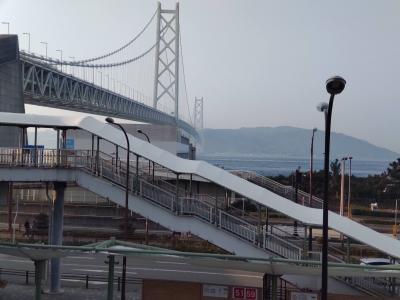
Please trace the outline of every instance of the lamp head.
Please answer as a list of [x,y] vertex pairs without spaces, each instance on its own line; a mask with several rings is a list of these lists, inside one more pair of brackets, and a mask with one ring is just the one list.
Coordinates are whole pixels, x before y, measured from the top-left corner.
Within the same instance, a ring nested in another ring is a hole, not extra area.
[[325,112],[327,111],[329,106],[328,107],[328,103],[324,102],[322,102],[317,105],[317,110],[321,112]]
[[108,117],[105,119],[107,123],[114,124],[115,123],[113,118],[109,117]]
[[344,89],[345,88],[346,82],[342,77],[338,76],[336,76],[329,78],[326,82],[326,88],[328,93],[332,95],[340,94]]
[[143,134],[142,130],[140,129],[138,129],[137,132],[141,134]]
[[313,129],[313,133],[315,133],[318,129],[315,127]]

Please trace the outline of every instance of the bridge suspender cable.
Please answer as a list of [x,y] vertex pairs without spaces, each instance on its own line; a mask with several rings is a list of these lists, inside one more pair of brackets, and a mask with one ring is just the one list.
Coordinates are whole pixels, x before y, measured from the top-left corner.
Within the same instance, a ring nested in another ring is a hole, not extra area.
[[[153,46],[141,54],[133,58],[126,60],[114,63],[104,64],[81,64],[75,61],[62,61],[55,59],[50,58],[46,59],[46,62],[56,65],[61,65],[76,66],[84,68],[108,68],[120,66],[128,64],[136,61],[140,59],[146,55],[154,49],[156,45],[154,44]],[[24,56],[26,56],[35,59],[42,60],[41,57],[34,54],[23,52],[20,53]]]
[[32,53],[28,53],[21,51],[23,55],[54,64],[59,64],[72,66],[100,68],[104,68],[108,67],[119,66],[138,60],[152,50],[155,46],[154,44],[151,48],[140,55],[134,58],[114,64],[87,64],[87,63],[103,59],[114,55],[120,52],[125,49],[136,41],[146,30],[152,22],[156,15],[156,11],[152,16],[148,22],[140,32],[132,39],[127,43],[121,47],[113,51],[103,55],[93,58],[83,60],[69,61],[65,60],[61,61],[57,59],[53,59],[48,57],[39,56]]

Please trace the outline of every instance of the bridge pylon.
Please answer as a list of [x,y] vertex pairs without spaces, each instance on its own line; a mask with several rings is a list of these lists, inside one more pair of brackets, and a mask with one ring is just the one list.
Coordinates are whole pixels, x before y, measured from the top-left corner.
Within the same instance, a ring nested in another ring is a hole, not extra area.
[[154,108],[156,108],[159,101],[166,98],[173,101],[175,105],[174,114],[176,120],[178,120],[179,82],[179,55],[180,37],[179,14],[179,3],[176,4],[176,8],[173,10],[162,9],[160,1],[158,2],[157,13],[156,43],[155,56],[155,69],[153,103]]
[[203,97],[199,98],[195,97],[194,114],[194,127],[199,130],[204,128],[203,117]]

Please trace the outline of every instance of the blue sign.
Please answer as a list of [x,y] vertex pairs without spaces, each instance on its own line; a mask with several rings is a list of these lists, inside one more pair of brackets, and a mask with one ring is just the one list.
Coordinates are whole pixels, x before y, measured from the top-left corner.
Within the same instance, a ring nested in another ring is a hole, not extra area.
[[64,148],[69,149],[71,150],[75,148],[74,139],[68,139],[67,137],[66,142],[66,147]]

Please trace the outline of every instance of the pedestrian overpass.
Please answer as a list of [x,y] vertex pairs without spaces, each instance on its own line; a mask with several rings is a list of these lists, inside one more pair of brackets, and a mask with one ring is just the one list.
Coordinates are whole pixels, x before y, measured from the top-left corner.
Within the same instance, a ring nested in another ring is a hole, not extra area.
[[[249,199],[258,205],[272,209],[307,226],[322,227],[322,210],[303,206],[226,171],[201,161],[193,161],[182,159],[137,138],[129,136],[133,160],[129,172],[131,179],[129,183],[129,209],[173,231],[190,232],[234,254],[261,258],[276,256],[298,260],[313,258],[320,252],[309,253],[303,240],[285,231],[273,231],[259,223],[255,224],[243,215],[238,214],[222,205],[213,195],[200,195],[193,192],[192,181],[196,178],[209,182]],[[105,154],[100,148],[69,150],[62,145],[56,149],[38,149],[36,143],[34,149],[8,148],[0,148],[0,181],[27,182],[73,182],[124,207],[126,163],[116,157]],[[52,128],[63,131],[82,129],[120,149],[126,148],[125,138],[119,129],[90,117],[80,118],[43,116],[11,113],[0,113],[0,125],[41,128]],[[400,242],[340,215],[329,212],[329,228],[396,259],[400,258]],[[372,295],[384,295],[396,292],[394,284],[386,280],[370,277],[338,278]],[[336,262],[345,262],[330,248],[330,260]],[[184,189],[180,184],[183,180],[189,183]],[[148,167],[148,163],[153,164],[153,168]]]

